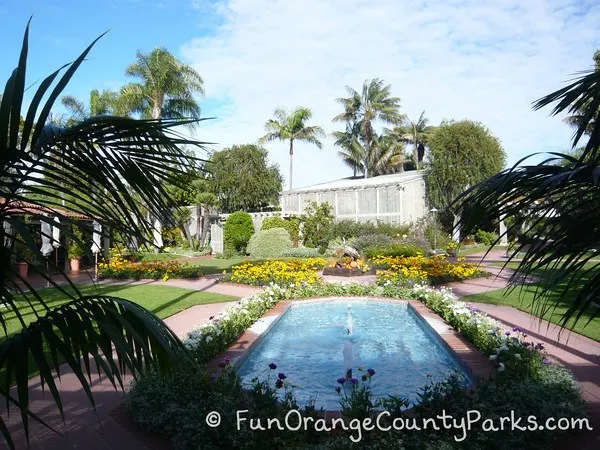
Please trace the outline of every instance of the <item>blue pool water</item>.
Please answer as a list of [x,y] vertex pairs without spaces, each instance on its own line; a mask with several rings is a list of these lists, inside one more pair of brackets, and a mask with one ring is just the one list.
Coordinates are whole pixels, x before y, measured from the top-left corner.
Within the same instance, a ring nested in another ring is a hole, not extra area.
[[[405,303],[379,301],[372,299],[357,300],[341,299],[332,299],[332,301],[294,304],[251,351],[237,372],[246,384],[254,378],[266,379],[270,371],[268,366],[272,361],[278,368],[270,374],[270,380],[274,383],[278,373],[283,372],[288,376],[287,380],[294,385],[296,396],[301,407],[312,397],[317,408],[334,409],[339,408],[336,380],[346,373],[344,351],[347,365],[351,353],[353,374],[358,379],[363,372],[358,372],[358,367],[372,368],[377,372],[370,383],[375,398],[385,397],[389,394],[405,396],[414,402],[417,393],[428,381],[428,375],[435,381],[442,380],[455,371],[464,378],[465,384],[471,381],[466,373],[435,334]],[[348,306],[350,306],[352,335],[348,335]]]

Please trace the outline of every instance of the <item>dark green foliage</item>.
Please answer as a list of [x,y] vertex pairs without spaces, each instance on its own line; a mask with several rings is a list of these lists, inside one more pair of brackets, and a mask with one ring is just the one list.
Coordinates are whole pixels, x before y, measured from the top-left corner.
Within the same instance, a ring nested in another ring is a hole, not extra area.
[[322,251],[327,248],[328,241],[331,234],[331,228],[334,222],[334,217],[332,213],[333,207],[327,202],[319,204],[315,202],[311,202],[305,207],[305,212],[301,219],[303,240],[305,247],[318,248]]
[[244,254],[246,250],[246,247],[251,237],[254,233],[254,227],[251,215],[243,211],[238,211],[228,216],[225,222],[223,234],[224,238],[224,246],[230,251],[236,252]]
[[426,254],[426,250],[421,247],[410,244],[392,244],[386,247],[368,247],[362,252],[366,258],[372,258],[376,256],[395,257],[412,257]]
[[239,146],[234,146],[213,153],[207,165],[209,175],[206,184],[208,191],[214,194],[218,200],[218,207],[222,212],[229,213],[237,210],[254,211],[261,210],[278,203],[278,197],[282,187],[282,178],[278,166],[268,164],[268,153],[266,149],[252,144],[247,144]]
[[280,216],[274,216],[272,217],[268,217],[264,219],[261,226],[261,230],[266,230],[274,228],[283,228],[287,230],[293,242],[297,243],[299,239],[299,231],[300,221],[297,217],[283,218]]
[[73,226],[73,234],[69,241],[68,254],[69,258],[73,259],[77,259],[82,257],[85,253],[85,246],[87,242],[81,229],[77,226]]
[[498,234],[495,233],[482,230],[478,230],[475,235],[475,237],[476,241],[483,244],[487,246],[491,246],[495,243],[498,238]]
[[299,247],[297,248],[292,248],[284,251],[281,257],[304,258],[318,257],[322,255],[321,254],[318,249],[315,248]]

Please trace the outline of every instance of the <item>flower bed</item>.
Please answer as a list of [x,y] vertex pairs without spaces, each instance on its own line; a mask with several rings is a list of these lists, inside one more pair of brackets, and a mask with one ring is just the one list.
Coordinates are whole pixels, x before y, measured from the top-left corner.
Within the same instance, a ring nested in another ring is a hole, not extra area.
[[170,278],[197,278],[203,275],[201,267],[197,266],[190,266],[189,264],[166,260],[137,263],[126,260],[122,255],[114,255],[108,263],[102,263],[98,264],[98,273],[101,278],[122,279],[162,279],[165,281]]
[[305,259],[281,260],[272,260],[261,262],[256,262],[248,261],[236,266],[233,266],[227,280],[236,283],[260,286],[271,283],[275,283],[279,285],[304,284],[314,284],[322,282],[317,272],[326,266],[327,260],[323,258],[307,258]]
[[409,281],[420,282],[426,281],[433,284],[438,284],[447,282],[458,281],[487,275],[487,273],[474,264],[464,263],[464,259],[455,263],[450,262],[445,256],[425,257],[421,256],[409,257],[394,257],[376,256],[371,259],[372,265],[379,269],[384,269],[377,271],[378,278],[378,282],[382,284],[387,282],[398,283]]

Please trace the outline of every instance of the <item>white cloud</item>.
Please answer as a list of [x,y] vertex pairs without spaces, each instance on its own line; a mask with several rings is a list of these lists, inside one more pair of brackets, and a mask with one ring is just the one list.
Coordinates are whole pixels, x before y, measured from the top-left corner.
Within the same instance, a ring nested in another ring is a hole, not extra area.
[[[224,101],[226,106],[217,110],[204,110],[204,114],[219,117],[202,128],[199,137],[225,146],[253,142],[264,133],[263,125],[276,107],[306,106],[313,110],[315,123],[329,132],[342,127],[330,121],[340,110],[334,99],[345,95],[345,84],[359,89],[365,79],[379,77],[391,84],[394,95],[401,97],[403,113],[416,118],[423,109],[434,125],[445,118],[478,120],[488,126],[501,140],[511,163],[532,152],[568,150],[572,131],[557,118],[548,118],[549,110],[532,112],[531,102],[563,85],[574,72],[591,68],[593,51],[600,46],[600,34],[596,26],[600,21],[600,4],[594,2],[587,5],[559,0],[501,0],[488,7],[478,0],[403,1],[393,0],[304,0],[300,2],[285,0],[232,0],[223,4],[205,0],[195,2],[200,25],[207,9],[219,17],[218,26],[205,35],[185,44],[182,53],[204,77],[208,98],[213,101]],[[322,151],[299,143],[295,152],[294,187],[351,175],[338,157],[336,149],[328,137]],[[267,146],[272,160],[278,163],[287,178],[287,147],[285,143],[272,143]]]

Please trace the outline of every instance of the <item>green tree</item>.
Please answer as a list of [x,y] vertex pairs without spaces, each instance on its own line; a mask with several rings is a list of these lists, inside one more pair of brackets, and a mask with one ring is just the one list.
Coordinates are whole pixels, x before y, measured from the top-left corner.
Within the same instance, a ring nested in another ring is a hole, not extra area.
[[540,288],[534,291],[533,307],[540,315],[558,305],[564,306],[564,300],[576,293],[561,321],[562,326],[572,326],[584,316],[587,321],[598,315],[600,310],[592,304],[600,302],[600,246],[600,211],[597,206],[600,201],[598,178],[600,170],[600,71],[594,70],[586,73],[568,85],[534,102],[535,110],[554,104],[552,114],[573,114],[586,105],[573,139],[573,149],[584,143],[584,149],[573,156],[566,154],[550,154],[547,160],[537,164],[520,163],[474,186],[457,200],[455,207],[462,212],[461,227],[470,229],[496,218],[499,213],[513,220],[507,226],[508,235],[523,232],[525,238],[516,243],[509,255],[508,261],[522,257],[511,283],[514,287],[522,283],[522,276],[534,275],[540,270],[546,270]]
[[304,213],[300,220],[302,228],[302,238],[306,247],[317,248],[323,253],[327,247],[328,241],[335,218],[332,213],[333,208],[330,204],[326,202],[319,204],[315,202],[309,202],[305,209]]
[[278,198],[282,185],[282,177],[277,165],[268,165],[268,153],[266,149],[252,144],[235,146],[213,153],[207,165],[207,171],[209,175],[206,181],[207,191],[212,193],[216,196],[219,208],[223,212],[228,213],[239,210],[252,211],[262,209],[278,202]]
[[343,107],[344,111],[333,119],[334,122],[342,122],[346,124],[346,132],[348,136],[339,141],[340,135],[336,135],[338,144],[344,149],[340,154],[346,163],[357,170],[362,172],[365,178],[378,174],[369,171],[373,166],[386,165],[376,163],[378,157],[384,157],[389,153],[384,148],[383,143],[379,141],[378,136],[374,127],[376,122],[381,122],[394,125],[400,125],[405,117],[400,112],[400,98],[391,96],[391,85],[384,85],[384,81],[377,78],[371,80],[366,80],[360,93],[349,86],[345,86],[350,97],[336,99]]
[[498,173],[504,167],[506,160],[506,155],[498,139],[482,124],[467,120],[461,121],[444,121],[435,131],[429,141],[430,150],[429,154],[426,177],[426,188],[428,201],[432,207],[451,213],[457,219],[456,213],[452,207],[453,201],[468,188]]
[[223,232],[224,246],[225,253],[235,252],[245,254],[247,245],[251,237],[254,233],[254,227],[252,217],[247,212],[241,211],[237,211],[228,216],[225,222]]
[[289,113],[282,109],[276,109],[274,113],[276,119],[269,119],[265,124],[266,135],[259,139],[259,144],[263,145],[268,142],[276,140],[281,141],[289,141],[289,154],[290,158],[289,179],[289,188],[291,191],[293,184],[292,180],[293,170],[294,141],[306,142],[315,145],[321,150],[322,144],[319,138],[326,136],[322,128],[318,126],[308,126],[307,123],[312,117],[312,111],[307,108],[301,107]]
[[204,95],[204,83],[202,78],[193,67],[181,62],[165,48],[157,48],[149,53],[137,52],[136,62],[127,67],[126,75],[140,80],[126,85],[121,89],[121,100],[131,111],[141,114],[142,118],[163,119],[196,119],[200,117],[200,107],[193,96],[197,94]]
[[[72,282],[67,290],[43,271],[31,267],[62,291],[69,301],[58,308],[47,302],[44,293],[29,285],[25,292],[21,285],[27,285],[11,262],[17,246],[27,246],[35,259],[42,257],[37,243],[42,237],[39,223],[58,215],[64,225],[63,234],[73,237],[69,224],[90,231],[90,223],[77,217],[93,217],[104,226],[123,237],[135,236],[142,241],[149,227],[134,220],[139,214],[138,203],[131,194],[137,195],[155,216],[170,217],[169,195],[162,186],[166,178],[173,182],[181,172],[176,169],[188,157],[179,150],[183,144],[197,145],[194,141],[182,138],[169,131],[176,123],[108,117],[95,117],[66,129],[46,125],[52,105],[89,53],[96,40],[60,74],[58,70],[41,82],[32,97],[20,132],[19,125],[26,86],[26,72],[29,26],[26,30],[18,65],[8,80],[0,106],[0,173],[0,222],[4,224],[0,230],[0,297],[4,306],[0,311],[0,322],[4,327],[9,318],[19,321],[24,330],[3,339],[0,345],[0,394],[10,399],[11,407],[19,408],[25,434],[29,438],[29,419],[38,419],[29,413],[28,376],[31,368],[37,369],[43,385],[47,387],[61,415],[64,409],[54,379],[59,363],[55,355],[62,355],[92,401],[91,381],[86,375],[82,360],[89,364],[91,359],[99,372],[105,374],[114,385],[123,387],[123,372],[137,376],[150,369],[164,372],[176,367],[196,364],[182,343],[165,324],[152,313],[127,300],[103,295],[82,295]],[[69,206],[74,216],[67,219],[55,208],[61,205],[61,193],[77,193],[83,178],[97,189],[88,197],[75,197]],[[3,414],[0,418],[0,431],[10,447],[15,448]],[[22,309],[23,300],[14,293],[20,293],[36,312],[31,314]],[[30,222],[24,220],[23,212],[29,212],[32,218]],[[24,201],[33,205],[24,210]]]

